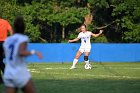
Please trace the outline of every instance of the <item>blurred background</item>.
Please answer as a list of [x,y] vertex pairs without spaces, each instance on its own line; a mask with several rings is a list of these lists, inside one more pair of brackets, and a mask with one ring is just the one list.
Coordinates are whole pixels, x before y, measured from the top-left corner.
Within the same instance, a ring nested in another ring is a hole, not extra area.
[[80,25],[84,23],[85,24],[87,25],[89,31],[91,31],[94,33],[98,33],[99,29],[103,29],[104,31],[103,35],[97,38],[93,38],[92,37],[91,42],[98,43],[139,43],[140,41],[140,0],[0,0],[0,18],[2,18],[7,20],[12,24],[15,17],[15,16],[19,15],[23,15],[25,19],[26,23],[26,33],[30,38],[32,43],[63,43],[67,42],[68,39],[72,39],[78,36],[79,30]]

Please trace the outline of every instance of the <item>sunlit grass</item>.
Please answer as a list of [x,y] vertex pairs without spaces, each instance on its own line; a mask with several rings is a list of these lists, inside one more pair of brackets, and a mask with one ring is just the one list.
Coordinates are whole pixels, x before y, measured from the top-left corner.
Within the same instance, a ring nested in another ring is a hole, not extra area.
[[[140,91],[140,63],[138,62],[136,63],[92,63],[93,68],[90,70],[85,70],[84,67],[84,63],[78,63],[77,65],[77,69],[70,70],[71,63],[30,63],[29,62],[28,67],[32,75],[33,81],[36,88],[36,91],[39,93],[139,93]],[[0,85],[0,93],[3,93],[4,89],[3,85]]]

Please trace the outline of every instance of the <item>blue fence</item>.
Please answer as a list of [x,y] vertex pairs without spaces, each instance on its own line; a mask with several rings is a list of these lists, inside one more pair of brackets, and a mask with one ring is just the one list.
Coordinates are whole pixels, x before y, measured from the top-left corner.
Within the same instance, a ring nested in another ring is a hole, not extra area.
[[[96,43],[94,44],[93,42],[91,52],[89,58],[90,61],[93,62],[140,62],[140,44],[118,44]],[[27,61],[30,62],[72,62],[78,49],[79,49],[80,45],[79,43],[54,43],[48,44],[30,43],[29,46],[29,50],[34,49],[39,51],[43,53],[44,58],[40,60],[34,55],[27,58]],[[83,62],[84,61],[83,56],[85,55],[82,55],[79,60],[79,62]]]

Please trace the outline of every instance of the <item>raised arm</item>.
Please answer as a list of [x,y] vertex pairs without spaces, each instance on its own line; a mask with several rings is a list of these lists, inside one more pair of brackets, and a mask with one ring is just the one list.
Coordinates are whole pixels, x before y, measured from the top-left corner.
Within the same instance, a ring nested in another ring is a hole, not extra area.
[[74,38],[76,39],[68,40],[68,42],[71,42],[69,43],[74,42],[75,42],[79,40],[79,38]]
[[38,56],[38,58],[42,59],[41,58],[43,57],[41,53],[37,51],[33,50],[29,51],[27,51],[27,42],[24,42],[20,44],[19,51],[19,56],[28,56],[34,54]]
[[94,37],[97,37],[101,35],[103,31],[104,30],[100,30],[98,34],[93,34],[95,33],[90,34]]

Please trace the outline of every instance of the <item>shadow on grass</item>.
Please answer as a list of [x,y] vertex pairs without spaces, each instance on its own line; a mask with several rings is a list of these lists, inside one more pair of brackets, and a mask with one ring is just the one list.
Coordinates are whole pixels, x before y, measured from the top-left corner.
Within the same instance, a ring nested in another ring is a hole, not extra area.
[[43,80],[34,80],[35,86],[38,93],[139,93],[140,91],[140,80],[117,80],[101,79],[84,80],[77,79],[73,80],[45,80],[41,79]]
[[[41,80],[37,79],[32,81],[34,81],[34,83],[37,93],[139,93],[140,91],[140,80],[117,80],[101,79],[94,79],[82,80],[78,79],[70,80],[55,80],[39,79]],[[2,85],[0,85],[0,93],[4,93],[4,86]],[[17,93],[21,93],[20,91]]]

